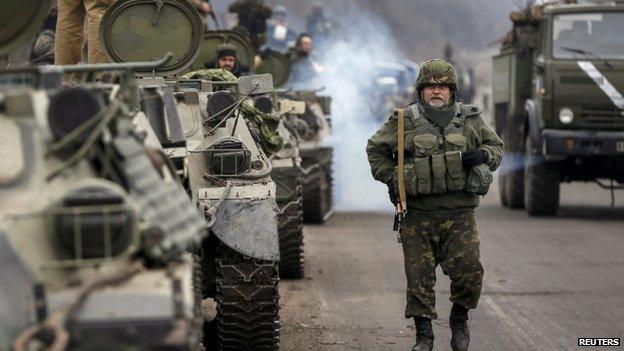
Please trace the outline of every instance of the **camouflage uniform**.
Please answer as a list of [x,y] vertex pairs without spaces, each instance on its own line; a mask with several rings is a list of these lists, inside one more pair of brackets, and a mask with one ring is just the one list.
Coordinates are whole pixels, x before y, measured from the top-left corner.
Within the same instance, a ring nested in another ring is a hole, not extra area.
[[[58,0],[58,16],[55,41],[55,64],[60,65],[68,65],[78,63],[82,61],[82,51],[85,39],[88,44],[88,54],[87,58],[89,63],[102,63],[109,62],[102,48],[99,38],[99,27],[101,19],[106,11],[116,0]],[[86,39],[85,36],[85,17],[86,19]]]
[[[473,210],[479,203],[478,194],[467,191],[468,185],[475,179],[472,175],[478,169],[492,172],[499,166],[502,155],[503,143],[485,122],[478,107],[454,102],[448,107],[450,122],[442,128],[428,117],[429,110],[419,101],[406,108],[405,127],[405,178],[407,189],[407,212],[402,231],[406,275],[408,279],[406,317],[436,318],[434,288],[436,279],[435,270],[439,263],[451,280],[451,301],[468,309],[476,308],[479,299],[482,285],[483,269],[479,259],[479,238]],[[393,114],[368,141],[367,151],[373,177],[388,185],[390,189],[396,189],[397,119]],[[426,84],[448,84],[454,91],[458,88],[453,68],[446,63],[433,73],[429,71],[430,65],[423,65],[419,79],[419,90]],[[471,150],[479,151],[488,156],[485,163],[467,170],[462,165],[462,155]]]
[[476,308],[482,285],[483,269],[479,259],[479,238],[473,209],[458,209],[456,210],[420,211],[409,211],[405,219],[405,226],[402,232],[402,242],[405,259],[405,269],[408,283],[406,317],[426,317],[432,319],[436,319],[434,286],[436,281],[436,268],[438,264],[442,267],[444,274],[451,278],[451,301],[470,309]]

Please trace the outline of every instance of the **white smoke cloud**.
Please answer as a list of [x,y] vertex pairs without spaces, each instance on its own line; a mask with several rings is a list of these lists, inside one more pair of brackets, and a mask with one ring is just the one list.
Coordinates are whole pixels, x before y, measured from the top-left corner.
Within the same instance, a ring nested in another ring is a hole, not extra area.
[[371,111],[371,92],[366,89],[373,81],[373,68],[375,62],[393,60],[400,56],[390,28],[381,18],[363,11],[351,2],[341,2],[334,17],[340,19],[341,26],[335,29],[337,36],[319,50],[317,59],[329,71],[319,81],[326,89],[321,93],[333,97],[332,109],[333,137],[331,141],[335,148],[334,166],[336,211],[378,211],[389,212],[393,210],[388,198],[386,185],[375,181],[372,177],[365,150],[367,140],[379,128],[386,116],[375,116]]

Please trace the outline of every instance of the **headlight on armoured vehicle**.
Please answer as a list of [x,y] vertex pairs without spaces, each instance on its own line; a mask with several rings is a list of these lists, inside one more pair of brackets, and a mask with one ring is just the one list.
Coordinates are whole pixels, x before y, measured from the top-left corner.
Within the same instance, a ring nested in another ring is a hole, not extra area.
[[250,151],[246,149],[241,141],[235,138],[228,138],[218,142],[210,148],[210,165],[214,175],[239,175],[248,172],[251,167],[251,155]]
[[562,108],[560,111],[559,116],[559,120],[564,124],[569,124],[573,121],[574,117],[574,114],[572,110],[568,108]]
[[236,103],[236,99],[234,97],[230,92],[226,91],[217,91],[209,96],[207,101],[207,105],[208,119],[212,120],[216,123],[220,122],[231,113]]
[[55,223],[58,243],[74,260],[116,257],[129,249],[133,242],[134,224],[134,215],[125,204],[125,200],[121,194],[110,188],[97,185],[90,185],[77,188],[68,192],[63,198]]

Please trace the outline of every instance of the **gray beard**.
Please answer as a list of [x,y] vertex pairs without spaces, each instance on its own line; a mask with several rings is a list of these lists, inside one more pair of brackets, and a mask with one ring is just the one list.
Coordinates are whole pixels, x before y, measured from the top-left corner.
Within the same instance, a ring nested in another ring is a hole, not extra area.
[[439,100],[429,100],[427,104],[428,105],[431,107],[436,108],[441,108],[445,106],[446,105],[443,101]]

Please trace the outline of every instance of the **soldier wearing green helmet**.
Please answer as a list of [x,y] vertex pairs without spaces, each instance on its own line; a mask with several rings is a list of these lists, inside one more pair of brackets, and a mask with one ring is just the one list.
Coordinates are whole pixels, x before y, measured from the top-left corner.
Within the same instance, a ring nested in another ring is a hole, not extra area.
[[479,196],[487,194],[492,178],[492,173],[500,165],[504,143],[487,124],[477,106],[456,102],[455,93],[459,88],[454,67],[444,60],[435,59],[423,63],[417,81],[417,100],[405,109],[397,109],[368,141],[366,149],[374,178],[388,185],[391,200],[396,207],[400,225],[398,229],[403,247],[407,280],[407,295],[406,318],[414,318],[416,327],[416,343],[411,351],[433,350],[434,337],[431,320],[437,318],[434,289],[436,278],[435,268],[440,265],[451,281],[451,293],[450,300],[453,304],[449,320],[452,333],[451,348],[455,351],[468,349],[470,339],[468,322],[470,309],[476,308],[482,288],[483,268],[480,262],[479,240],[474,211],[479,203]]

